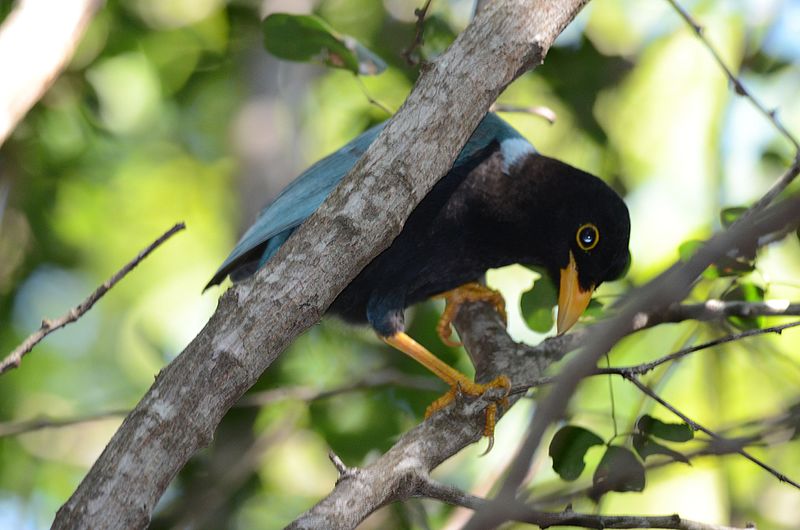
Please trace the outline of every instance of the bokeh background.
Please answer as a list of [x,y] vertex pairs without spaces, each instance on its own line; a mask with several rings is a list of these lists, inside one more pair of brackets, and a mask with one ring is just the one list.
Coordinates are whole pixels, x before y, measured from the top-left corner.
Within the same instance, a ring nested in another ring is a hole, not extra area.
[[[387,116],[367,95],[396,111],[411,88],[418,71],[399,56],[413,39],[415,0],[159,1],[110,1],[96,16],[68,68],[0,150],[0,355],[7,354],[46,318],[62,315],[173,223],[184,220],[189,227],[144,262],[77,323],[47,338],[17,369],[0,377],[0,528],[45,529],[122,421],[117,411],[133,408],[161,367],[175,357],[212,314],[221,289],[201,290],[261,207],[305,167]],[[542,67],[516,81],[499,100],[507,105],[546,105],[558,115],[555,125],[529,114],[503,114],[542,151],[598,175],[624,194],[631,211],[633,264],[627,280],[602,287],[597,298],[605,304],[676,260],[681,243],[706,236],[720,226],[719,210],[755,200],[792,161],[792,146],[743,98],[736,96],[710,55],[666,1],[594,0],[564,33]],[[155,513],[153,528],[276,528],[284,525],[330,490],[337,476],[326,455],[330,446],[350,465],[366,464],[419,421],[427,404],[443,390],[420,367],[381,345],[369,331],[326,320],[300,337],[251,391],[266,404],[236,407],[225,419],[212,446],[193,459],[167,491]],[[788,475],[800,480],[797,405],[800,400],[800,333],[790,331],[709,350],[655,373],[648,381],[691,417],[730,436],[767,432],[752,451]],[[539,454],[530,493],[543,507],[621,513],[674,513],[708,522],[757,522],[760,528],[800,528],[800,493],[737,456],[698,456],[687,464],[653,465],[643,493],[608,494],[596,506],[583,495],[602,452],[596,447],[587,454],[588,471],[572,484],[558,478],[544,449]],[[777,109],[790,130],[800,133],[800,3],[795,0],[687,1],[726,60],[767,107]],[[358,78],[346,71],[277,60],[263,50],[260,18],[277,11],[318,14],[337,30],[355,37],[389,64],[382,75]],[[584,383],[570,406],[570,421],[611,439],[614,429],[609,385],[613,389],[620,444],[641,413],[676,420],[622,381],[597,378]],[[526,399],[501,422],[494,451],[480,459],[483,445],[466,449],[435,472],[437,478],[485,496],[514,451],[534,405]],[[695,300],[721,296],[739,283],[755,284],[768,299],[800,300],[800,243],[793,236],[760,252],[755,270],[743,276],[704,279],[692,293]],[[659,327],[625,340],[611,354],[611,364],[638,363],[733,329],[728,322],[713,326],[689,323]],[[455,526],[464,514],[440,503],[416,501],[382,509],[364,523],[363,528],[438,528]],[[421,57],[439,54],[471,18],[472,0],[433,0]],[[529,330],[515,303],[538,275],[517,265],[488,273],[488,283],[502,289],[512,309],[510,329],[515,338],[535,343],[547,335]],[[431,302],[411,312],[412,333],[448,361],[469,372],[466,354],[440,345],[433,330],[439,306]],[[391,385],[308,401],[317,391],[340,388],[376,372],[394,378],[397,371],[434,390]],[[39,418],[74,419],[99,414],[101,419],[11,435],[18,422]],[[689,453],[705,446],[699,441],[680,450]],[[3,1],[0,17],[6,17],[12,3]]]

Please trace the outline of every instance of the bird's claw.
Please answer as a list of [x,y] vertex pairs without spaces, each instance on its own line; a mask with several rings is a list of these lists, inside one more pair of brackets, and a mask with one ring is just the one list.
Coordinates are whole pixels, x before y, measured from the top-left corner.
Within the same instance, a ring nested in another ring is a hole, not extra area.
[[436,296],[446,300],[446,305],[437,325],[437,333],[444,344],[451,347],[461,347],[461,342],[452,339],[452,328],[451,324],[457,315],[461,305],[468,302],[484,301],[492,305],[505,323],[507,323],[507,316],[504,300],[499,292],[476,282],[471,282]]
[[501,375],[490,382],[485,384],[476,383],[466,379],[456,381],[447,392],[428,406],[425,413],[426,419],[434,413],[444,408],[457,399],[460,394],[476,397],[480,397],[490,390],[495,389],[502,389],[503,393],[501,397],[487,406],[485,410],[485,421],[483,435],[489,439],[489,445],[484,455],[490,451],[494,443],[494,431],[497,419],[498,407],[509,408],[508,394],[511,388],[511,382],[505,375]]

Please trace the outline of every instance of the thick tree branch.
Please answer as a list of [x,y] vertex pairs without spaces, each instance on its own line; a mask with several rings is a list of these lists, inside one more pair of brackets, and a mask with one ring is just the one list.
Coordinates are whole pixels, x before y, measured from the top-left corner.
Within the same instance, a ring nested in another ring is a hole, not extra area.
[[[486,6],[443,56],[426,65],[410,97],[355,167],[314,215],[308,219],[253,281],[234,286],[221,298],[218,309],[204,329],[171,364],[160,373],[152,387],[124,422],[73,496],[58,512],[53,528],[141,528],[147,526],[153,507],[176,473],[195,452],[209,443],[222,416],[298,334],[314,324],[348,282],[399,233],[406,217],[446,171],[497,95],[518,75],[541,62],[552,41],[588,0],[555,1],[497,0]],[[440,441],[441,434],[432,432],[431,441]],[[401,446],[398,464],[406,457]],[[428,422],[419,428],[428,429],[436,422]]]
[[0,27],[0,74],[3,80],[0,84],[0,146],[18,123],[52,84],[71,56],[93,15],[103,4],[102,0],[76,0],[53,2],[49,0],[29,0],[20,2]]

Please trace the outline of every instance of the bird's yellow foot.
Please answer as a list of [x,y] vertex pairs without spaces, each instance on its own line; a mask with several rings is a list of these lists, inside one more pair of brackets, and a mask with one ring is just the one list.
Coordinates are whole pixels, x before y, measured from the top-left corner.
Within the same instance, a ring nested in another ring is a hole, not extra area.
[[498,406],[507,408],[509,404],[507,395],[511,388],[510,380],[506,376],[502,375],[490,382],[485,384],[481,384],[473,382],[463,376],[451,386],[450,390],[427,407],[425,414],[426,419],[431,415],[445,407],[455,400],[459,393],[468,395],[472,397],[480,397],[486,392],[492,389],[500,389],[504,390],[503,396],[496,401],[488,405],[485,415],[484,436],[488,437],[491,445],[493,439],[495,426],[497,418]]
[[427,409],[425,414],[426,418],[454,401],[460,392],[475,397],[482,396],[485,392],[495,389],[503,389],[502,397],[487,406],[485,415],[484,436],[489,437],[490,442],[488,450],[492,448],[494,430],[497,418],[498,406],[507,408],[509,404],[507,397],[511,387],[510,380],[505,376],[500,376],[487,384],[479,384],[472,381],[464,375],[439,359],[412,338],[402,331],[387,337],[382,337],[385,342],[403,352],[419,362],[452,387],[448,392],[433,402]]
[[435,298],[442,298],[446,299],[446,305],[437,325],[437,333],[444,344],[451,347],[461,346],[460,342],[451,339],[452,333],[451,323],[455,318],[462,304],[469,302],[485,301],[492,305],[506,324],[507,318],[504,300],[499,292],[489,288],[477,282],[471,282],[436,296]]

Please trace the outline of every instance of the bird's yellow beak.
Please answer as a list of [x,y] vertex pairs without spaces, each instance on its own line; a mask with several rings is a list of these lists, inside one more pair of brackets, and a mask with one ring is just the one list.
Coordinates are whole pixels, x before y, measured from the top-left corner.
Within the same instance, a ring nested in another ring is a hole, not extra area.
[[557,330],[558,336],[569,330],[583,313],[588,305],[590,301],[594,288],[584,291],[580,286],[578,280],[578,269],[572,252],[570,251],[570,261],[566,268],[561,269],[560,274],[560,286],[558,303]]

